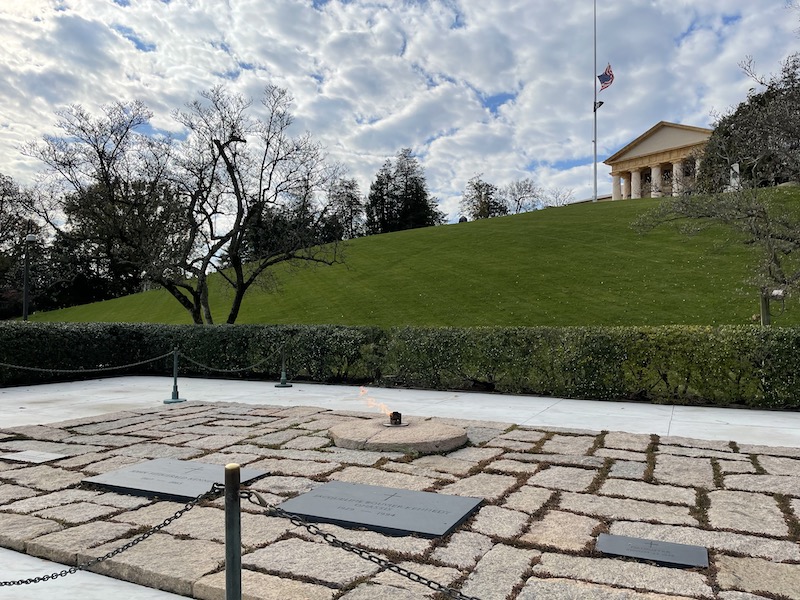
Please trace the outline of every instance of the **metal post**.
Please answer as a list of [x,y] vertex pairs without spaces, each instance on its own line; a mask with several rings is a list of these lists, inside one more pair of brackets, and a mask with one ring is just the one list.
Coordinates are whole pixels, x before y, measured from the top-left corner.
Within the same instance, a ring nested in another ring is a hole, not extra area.
[[281,376],[280,383],[275,385],[275,387],[283,388],[292,387],[293,384],[287,383],[286,369],[285,352],[285,344],[282,348],[282,359]]
[[766,293],[762,291],[760,295],[760,314],[761,326],[769,326],[771,322],[770,307],[770,297]]
[[178,385],[177,381],[178,375],[178,358],[179,352],[176,347],[173,352],[173,388],[171,398],[164,400],[165,404],[177,403],[187,401],[179,397]]
[[241,586],[241,525],[240,502],[240,464],[232,463],[225,466],[225,569],[226,573],[225,600],[241,600],[242,595]]

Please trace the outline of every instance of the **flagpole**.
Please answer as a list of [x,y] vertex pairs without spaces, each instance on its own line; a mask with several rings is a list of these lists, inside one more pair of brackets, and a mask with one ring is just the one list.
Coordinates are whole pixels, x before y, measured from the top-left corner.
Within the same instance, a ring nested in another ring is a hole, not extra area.
[[597,68],[597,44],[596,7],[596,0],[594,0],[593,22],[594,26],[594,34],[593,38],[594,44],[594,72],[592,78],[594,89],[593,114],[593,197],[593,202],[597,202],[598,197],[597,188],[597,82],[596,78]]

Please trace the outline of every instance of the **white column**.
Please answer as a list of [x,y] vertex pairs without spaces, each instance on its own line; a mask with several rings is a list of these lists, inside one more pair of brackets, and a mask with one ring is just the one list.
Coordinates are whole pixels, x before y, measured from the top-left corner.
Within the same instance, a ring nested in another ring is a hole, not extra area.
[[641,198],[641,172],[639,169],[631,170],[631,198]]
[[621,174],[622,180],[622,199],[629,199],[631,196],[631,176],[630,172],[626,172]]
[[651,167],[651,197],[662,197],[662,169],[660,164]]
[[619,174],[612,174],[612,200],[619,200],[622,198],[621,185],[621,180]]
[[682,161],[672,163],[672,196],[677,196],[681,194],[682,190],[683,166]]

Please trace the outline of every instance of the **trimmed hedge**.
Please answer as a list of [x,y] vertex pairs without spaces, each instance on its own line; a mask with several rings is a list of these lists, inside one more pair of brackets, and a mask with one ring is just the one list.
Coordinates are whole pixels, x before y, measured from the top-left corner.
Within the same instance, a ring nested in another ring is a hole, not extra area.
[[[700,327],[673,326],[663,327],[398,328],[386,331],[375,327],[226,325],[212,326],[133,324],[64,324],[0,322],[0,363],[42,369],[31,371],[0,365],[0,385],[4,386],[120,374],[172,374],[172,349],[180,350],[180,375],[239,377],[275,380],[280,377],[283,356],[290,379],[331,383],[353,383],[433,389],[476,390],[606,400],[635,400],[662,403],[738,405],[766,408],[800,408],[800,328],[764,328],[756,326]],[[91,369],[143,362],[138,366],[97,373]]]

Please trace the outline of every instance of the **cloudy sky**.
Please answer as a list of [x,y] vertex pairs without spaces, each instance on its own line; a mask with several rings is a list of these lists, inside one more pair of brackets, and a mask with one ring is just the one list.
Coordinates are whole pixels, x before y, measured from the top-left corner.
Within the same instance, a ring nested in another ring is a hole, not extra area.
[[[178,132],[170,113],[218,83],[257,99],[268,81],[289,89],[295,99],[296,124],[325,144],[331,157],[345,164],[365,193],[378,167],[401,148],[410,146],[421,161],[430,189],[452,221],[458,217],[458,201],[468,179],[478,173],[497,186],[528,175],[545,187],[571,189],[576,200],[592,197],[592,107],[595,77],[610,62],[616,77],[613,85],[598,95],[605,103],[598,113],[598,152],[600,161],[661,120],[708,127],[716,115],[741,102],[753,85],[738,65],[750,55],[761,73],[777,72],[783,58],[800,49],[800,9],[787,9],[785,0],[597,0],[597,67],[593,55],[593,0],[1,0],[0,11],[0,171],[25,184],[39,167],[17,151],[20,144],[54,131],[54,110],[75,102],[91,110],[111,101],[143,100],[155,113],[154,126]],[[599,165],[598,193],[611,193],[607,167]]]

